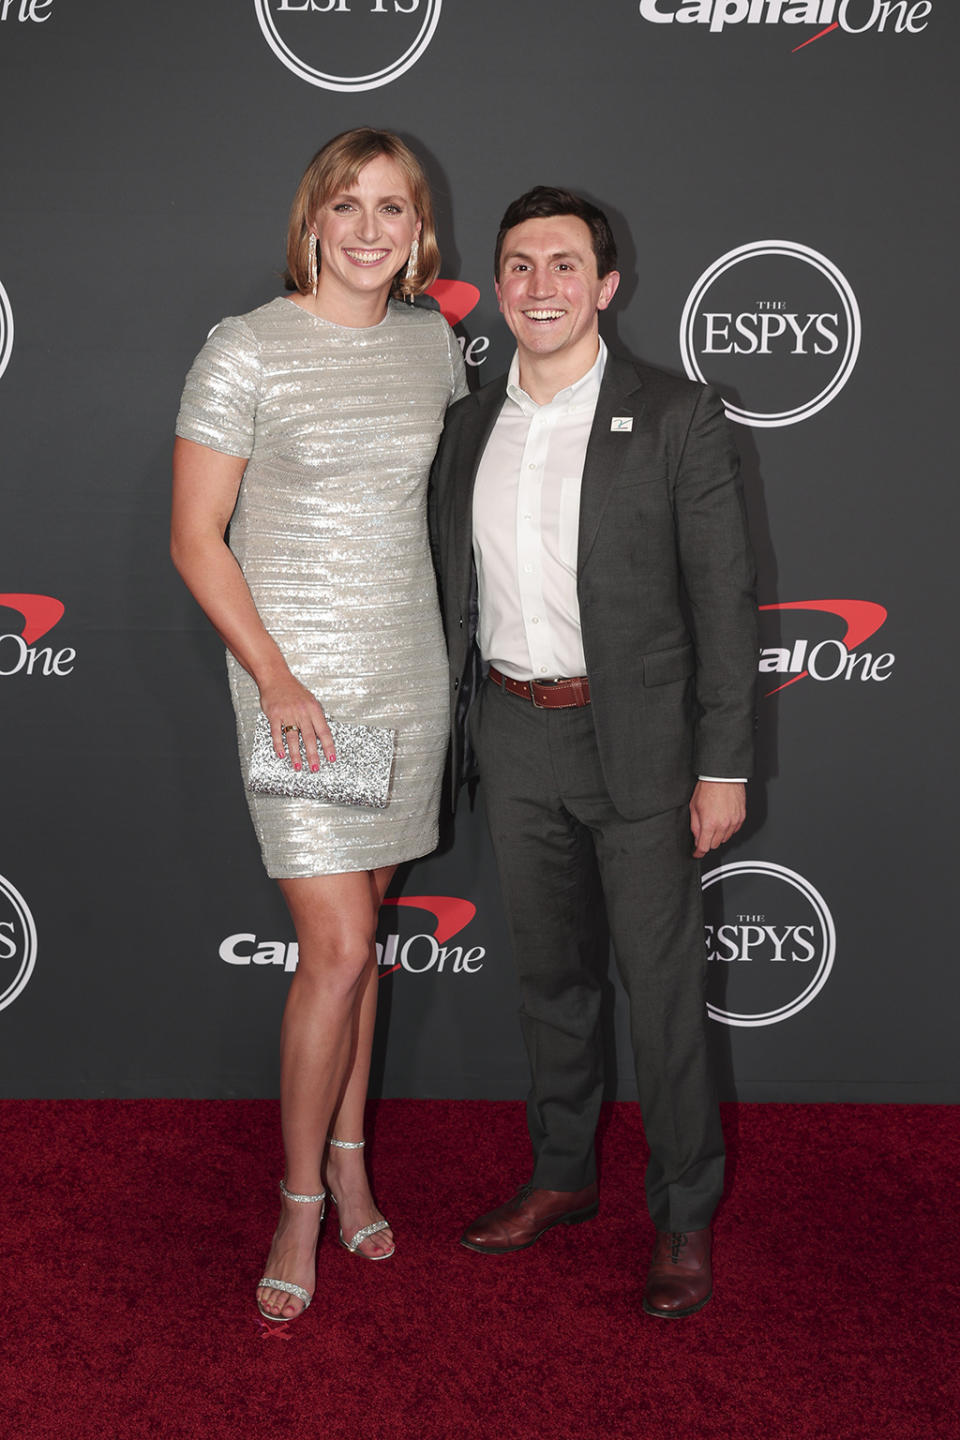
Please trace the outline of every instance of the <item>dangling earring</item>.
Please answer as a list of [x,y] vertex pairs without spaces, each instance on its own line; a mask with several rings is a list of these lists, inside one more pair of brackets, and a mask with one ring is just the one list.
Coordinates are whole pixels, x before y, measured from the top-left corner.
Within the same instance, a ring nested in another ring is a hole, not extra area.
[[311,231],[308,247],[309,279],[312,295],[316,297],[318,286],[318,245],[317,236]]
[[406,299],[412,305],[414,298],[412,286],[416,278],[418,254],[419,250],[418,239],[414,238],[411,247],[404,277],[404,286],[407,290]]

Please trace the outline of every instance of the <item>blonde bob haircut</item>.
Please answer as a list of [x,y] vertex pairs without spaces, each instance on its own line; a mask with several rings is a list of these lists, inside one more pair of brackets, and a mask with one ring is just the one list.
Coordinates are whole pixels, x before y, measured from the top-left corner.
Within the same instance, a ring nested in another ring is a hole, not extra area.
[[[424,292],[438,276],[441,262],[428,180],[418,159],[403,141],[392,132],[361,126],[334,137],[313,158],[300,181],[291,208],[288,233],[286,287],[305,295],[311,291],[308,254],[310,227],[319,209],[331,196],[352,186],[363,168],[374,159],[383,156],[396,163],[405,176],[416,213],[421,222],[419,250],[414,273],[408,281],[403,268],[394,278],[390,294],[395,298],[411,298]],[[322,267],[321,253],[317,264]]]

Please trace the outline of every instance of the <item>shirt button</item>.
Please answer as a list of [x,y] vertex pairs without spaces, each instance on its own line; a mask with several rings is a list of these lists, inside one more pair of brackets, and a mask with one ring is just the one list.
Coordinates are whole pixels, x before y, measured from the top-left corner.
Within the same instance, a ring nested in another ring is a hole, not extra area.
[[533,568],[532,564],[524,564],[524,572],[529,574],[533,572]]
[[543,674],[547,674],[548,672],[547,668],[546,666],[542,666],[541,668],[540,666],[540,673]]
[[538,468],[535,463],[528,464],[528,469],[532,471]]
[[539,617],[535,615],[531,617],[531,624],[539,624]]

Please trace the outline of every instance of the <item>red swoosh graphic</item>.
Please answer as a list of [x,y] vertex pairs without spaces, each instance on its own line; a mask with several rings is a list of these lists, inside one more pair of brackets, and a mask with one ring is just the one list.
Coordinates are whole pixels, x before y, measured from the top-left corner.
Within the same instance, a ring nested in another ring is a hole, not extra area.
[[[888,613],[885,607],[874,602],[853,600],[825,599],[783,603],[758,606],[759,611],[804,610],[815,611],[836,615],[846,622],[846,632],[841,641],[848,651],[852,651],[877,632],[886,620]],[[767,697],[777,693],[807,676],[809,671],[804,670],[798,675],[767,693]]]
[[433,914],[437,922],[433,933],[439,944],[443,944],[471,921],[476,913],[476,906],[469,901],[455,897],[441,896],[411,896],[385,899],[382,905],[394,905],[421,909]]
[[794,48],[791,53],[796,53],[801,49],[828,34],[839,27],[839,22],[835,22]]
[[468,282],[439,278],[425,292],[437,300],[444,317],[452,327],[465,318],[475,307],[480,299],[480,290]]
[[65,612],[65,607],[59,600],[48,596],[29,594],[8,593],[0,595],[0,606],[5,606],[17,611],[23,616],[25,624],[21,634],[26,644],[31,645],[56,625]]
[[[411,896],[384,899],[382,904],[408,907],[421,909],[433,914],[437,922],[433,934],[438,943],[443,944],[471,921],[476,913],[476,907],[470,902],[457,897],[441,896]],[[402,968],[400,963],[379,974],[378,979],[382,980]]]

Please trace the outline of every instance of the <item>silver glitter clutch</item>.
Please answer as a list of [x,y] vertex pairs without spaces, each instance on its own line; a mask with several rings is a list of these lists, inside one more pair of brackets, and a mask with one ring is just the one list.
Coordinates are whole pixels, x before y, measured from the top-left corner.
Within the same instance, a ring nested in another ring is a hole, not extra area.
[[329,804],[385,808],[389,801],[389,790],[395,750],[396,731],[327,719],[336,750],[336,762],[326,762],[321,754],[319,772],[311,772],[301,738],[298,734],[302,769],[296,772],[288,758],[279,758],[275,752],[268,719],[261,711],[257,717],[247,787],[253,793],[318,800]]

